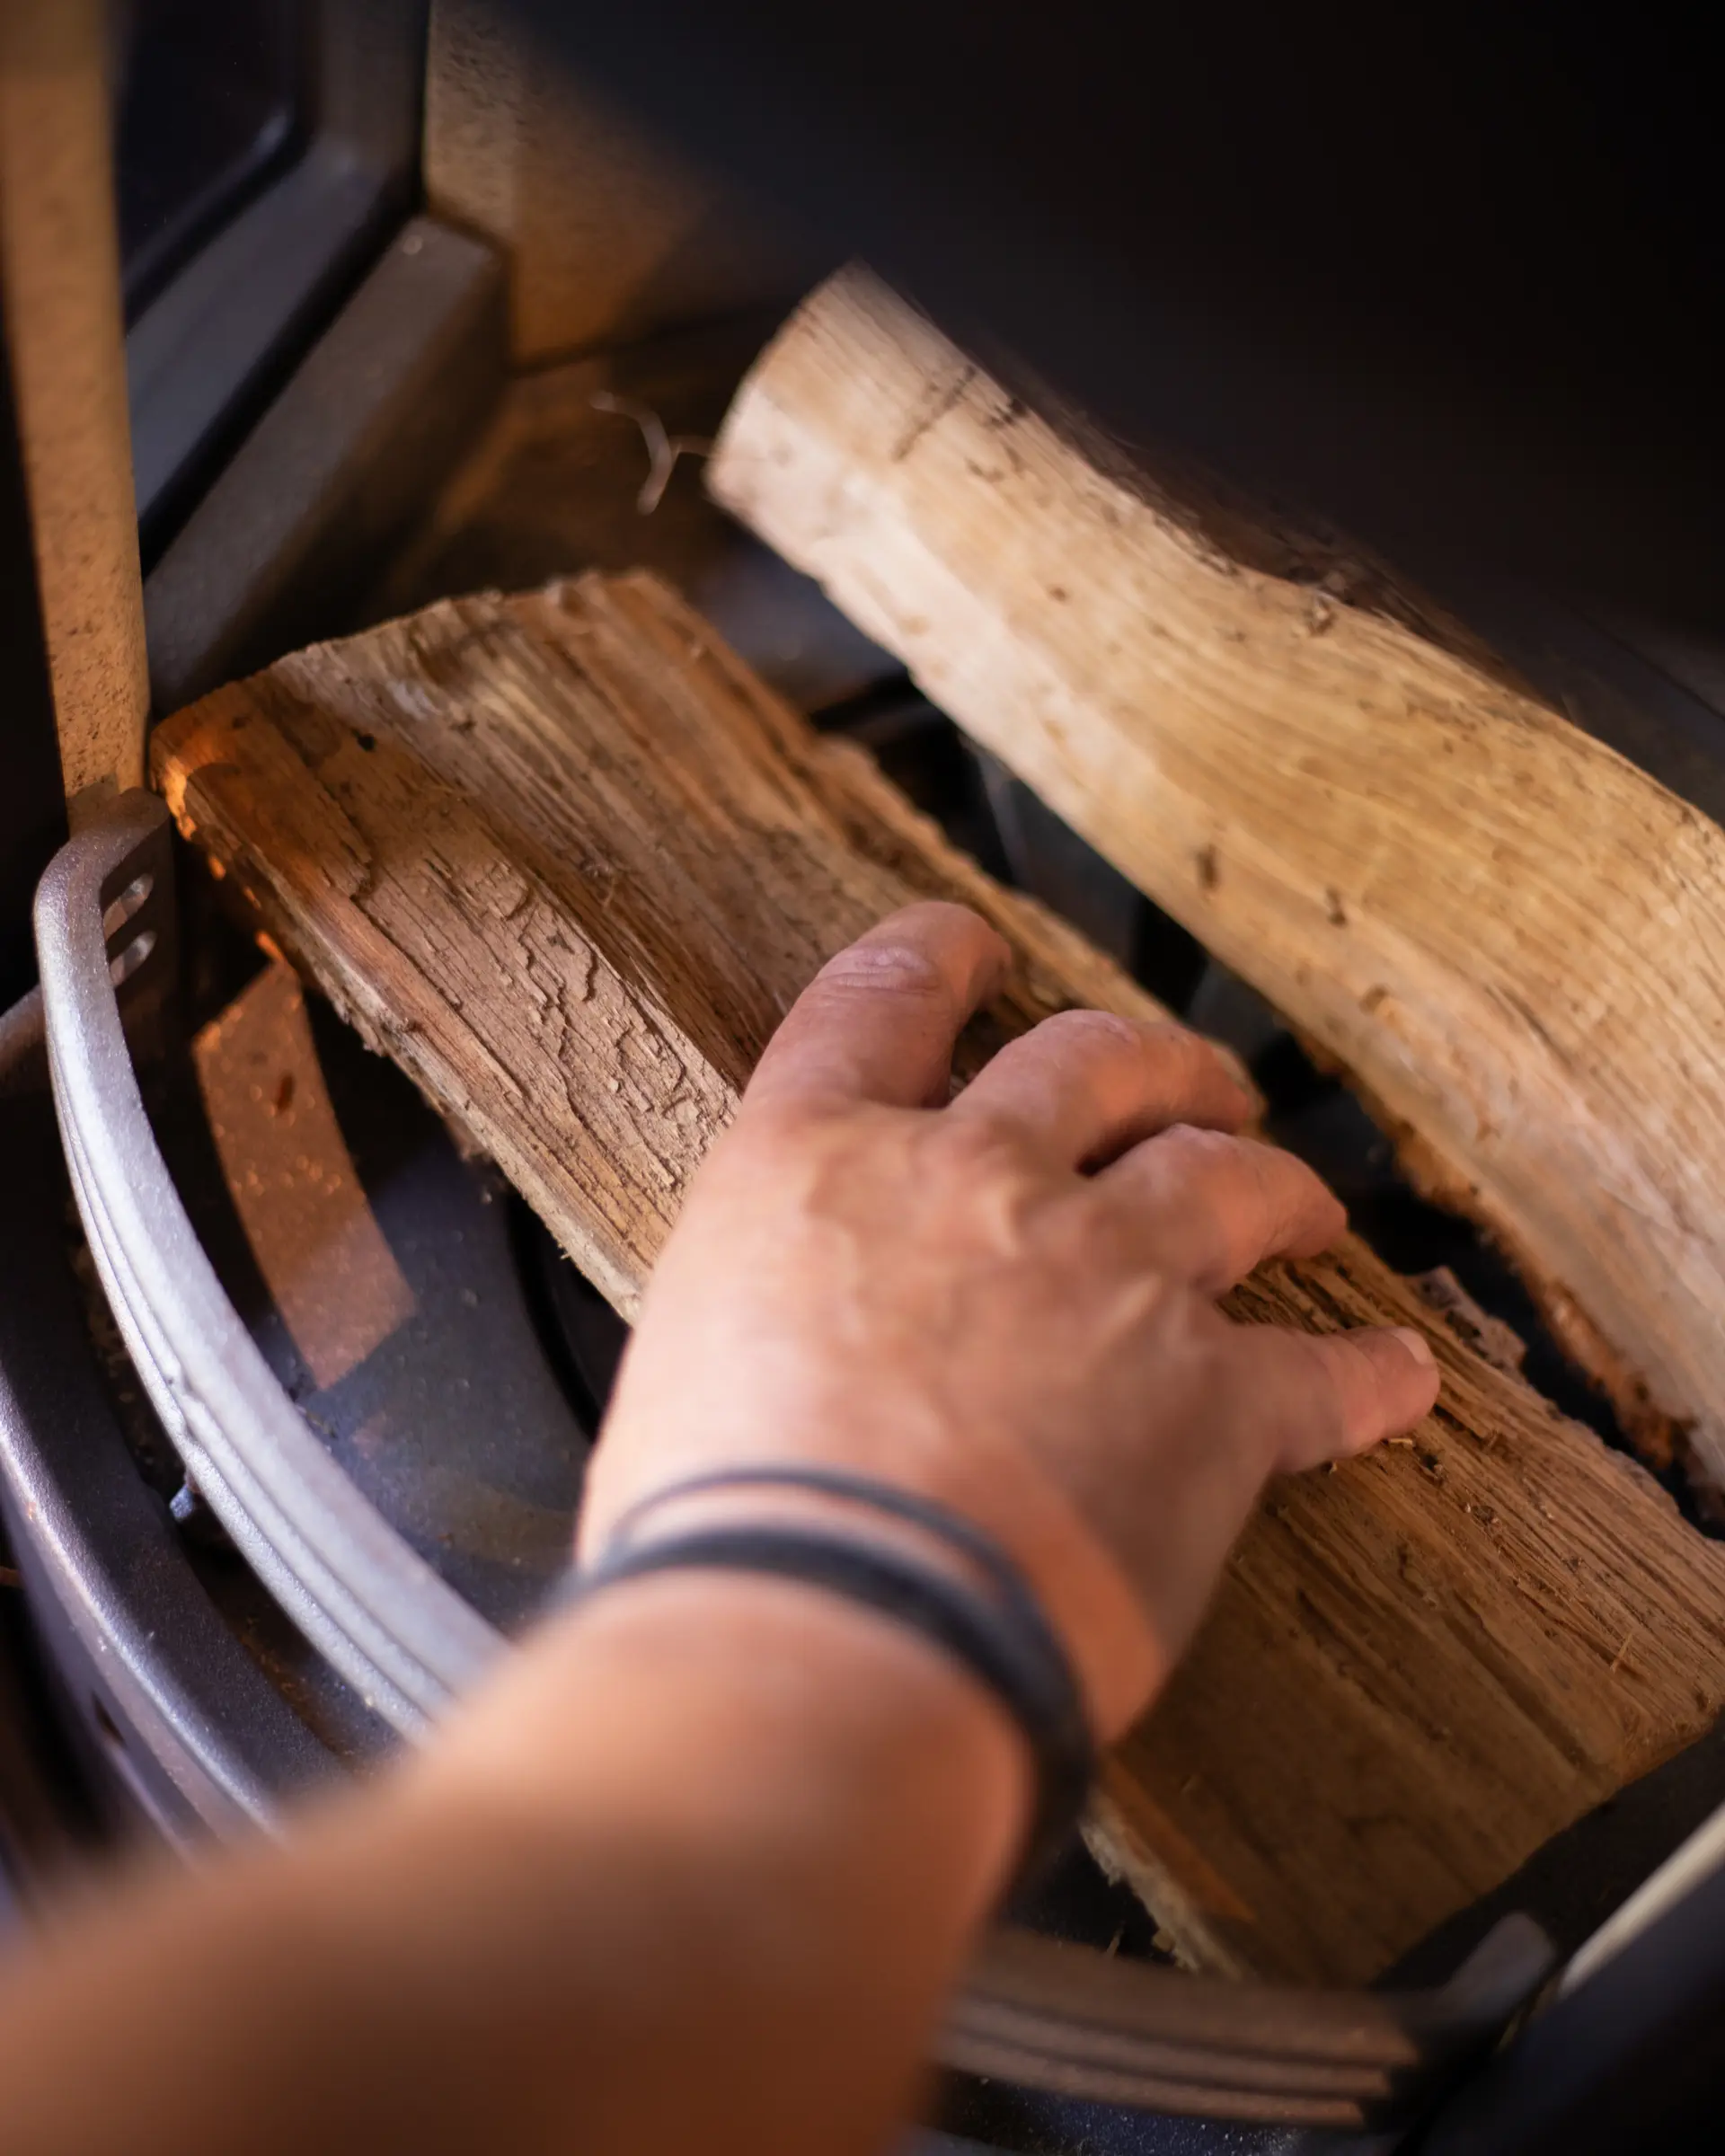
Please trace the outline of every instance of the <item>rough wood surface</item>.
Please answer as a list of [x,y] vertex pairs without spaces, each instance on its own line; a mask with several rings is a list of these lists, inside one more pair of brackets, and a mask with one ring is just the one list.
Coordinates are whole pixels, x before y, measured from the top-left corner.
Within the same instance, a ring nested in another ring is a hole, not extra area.
[[[1021,954],[1016,981],[970,1043],[969,1054],[1071,1001],[1147,1013],[1149,999],[1072,932],[956,854],[853,747],[818,739],[660,586],[632,577],[458,602],[293,658],[181,713],[155,734],[155,772],[183,829],[222,862],[334,1000],[491,1152],[622,1310],[631,1309],[686,1183],[781,1012],[822,958],[888,909],[917,894],[959,897],[993,918]],[[1198,1965],[1334,1980],[1369,1976],[1443,1917],[1500,1880],[1554,1831],[1705,1727],[1725,1700],[1725,1554],[1693,1533],[1644,1473],[1471,1351],[1411,1286],[1352,1242],[1330,1260],[1259,1275],[1235,1299],[1241,1314],[1320,1326],[1366,1320],[1423,1323],[1446,1365],[1444,1400],[1414,1442],[1277,1490],[1237,1551],[1199,1643],[1163,1702],[1110,1764],[1096,1833]]]
[[806,302],[739,393],[711,473],[716,493],[906,662],[930,694],[1140,886],[1344,1065],[1375,1102],[1426,1185],[1484,1222],[1520,1261],[1557,1328],[1652,1448],[1685,1438],[1704,1480],[1725,1481],[1725,833],[1656,782],[1346,569],[1278,557],[1188,490],[1183,501],[1028,411],[866,272],[849,271]]

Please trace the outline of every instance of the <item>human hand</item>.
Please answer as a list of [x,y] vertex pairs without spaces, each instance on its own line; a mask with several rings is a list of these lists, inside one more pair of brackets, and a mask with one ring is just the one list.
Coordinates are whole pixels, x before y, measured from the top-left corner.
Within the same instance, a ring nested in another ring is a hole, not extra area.
[[[1010,954],[981,919],[955,906],[907,907],[827,963],[769,1044],[730,1130],[705,1162],[651,1279],[595,1462],[580,1534],[589,1553],[628,1505],[686,1476],[751,1462],[820,1464],[856,1470],[936,1498],[987,1529],[1020,1562],[1075,1659],[1101,1736],[1116,1735],[1155,1692],[1193,1631],[1227,1552],[1268,1477],[1363,1450],[1418,1421],[1437,1398],[1438,1374],[1419,1334],[1385,1330],[1320,1337],[1228,1321],[1215,1300],[1269,1256],[1314,1256],[1343,1231],[1342,1206],[1295,1157],[1239,1135],[1251,1105],[1218,1055],[1193,1034],[1097,1012],[1065,1012],[1009,1044],[950,1105],[950,1061],[959,1029],[999,984]],[[732,1495],[759,1512],[757,1490]]]

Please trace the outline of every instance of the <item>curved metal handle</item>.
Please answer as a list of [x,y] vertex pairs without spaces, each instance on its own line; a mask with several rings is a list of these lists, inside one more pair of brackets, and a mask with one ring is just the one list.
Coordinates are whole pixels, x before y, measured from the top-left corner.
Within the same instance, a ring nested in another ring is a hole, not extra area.
[[396,1729],[410,1735],[478,1677],[505,1643],[376,1512],[308,1428],[223,1292],[178,1197],[146,1115],[120,1016],[116,976],[136,994],[165,975],[173,923],[172,836],[168,811],[155,796],[136,791],[118,798],[55,856],[38,890],[34,915],[51,1084],[73,1188],[102,1285],[154,1408],[221,1524],[292,1619],[364,1699]]
[[[376,1513],[310,1432],[223,1292],[174,1189],[145,1113],[120,1015],[117,978],[145,1009],[170,969],[172,863],[170,817],[154,795],[122,795],[56,856],[37,894],[35,923],[52,1087],[75,1193],[105,1291],[155,1410],[226,1532],[307,1638],[397,1731],[411,1736],[483,1673],[505,1643]],[[1206,1982],[1004,1928],[986,1935],[937,2048],[941,2063],[1068,2095],[1203,2116],[1341,2128],[1380,2127],[1417,2114],[1469,2056],[1488,2047],[1550,1971],[1552,1949],[1529,1919],[1508,1918],[1442,1991],[1410,1994],[1317,1993]]]
[[943,2034],[938,2055],[948,2065],[1073,2097],[1216,2120],[1383,2132],[1423,2117],[1460,2072],[1491,2048],[1549,1975],[1555,1957],[1550,1940],[1530,1918],[1514,1914],[1498,1924],[1446,1986],[1419,1993],[1331,1992],[1203,1979],[1004,1927],[986,1936]]

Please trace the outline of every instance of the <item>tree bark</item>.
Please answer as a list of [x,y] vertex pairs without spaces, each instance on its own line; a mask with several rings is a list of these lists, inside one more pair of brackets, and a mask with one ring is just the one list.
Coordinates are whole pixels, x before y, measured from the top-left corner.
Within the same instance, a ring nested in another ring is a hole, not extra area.
[[906,663],[934,699],[1352,1076],[1432,1194],[1482,1221],[1518,1261],[1558,1333],[1656,1457],[1682,1447],[1704,1484],[1725,1483],[1725,833],[1635,767],[1525,693],[1462,635],[1334,552],[1316,554],[1181,473],[1171,477],[1030,411],[865,271],[847,270],[819,289],[780,335],[739,393],[711,471],[714,491]]
[[[1013,983],[965,1042],[966,1068],[1044,1013],[1076,1003],[1154,1015],[1151,999],[1074,933],[957,854],[853,747],[818,738],[661,586],[633,576],[457,602],[292,658],[185,711],[156,731],[154,771],[184,832],[208,849],[337,1004],[489,1151],[622,1312],[630,1312],[687,1184],[782,1012],[824,958],[887,911],[919,895],[972,904],[1004,931],[1019,957]],[[1725,1701],[1725,1554],[1690,1529],[1644,1471],[1565,1419],[1515,1375],[1481,1360],[1415,1291],[1351,1240],[1327,1259],[1264,1269],[1230,1301],[1237,1317],[1323,1328],[1365,1321],[1423,1325],[1445,1367],[1443,1401],[1414,1440],[1276,1489],[1236,1550],[1200,1639],[1162,1703],[1108,1763],[1093,1833],[1198,1966],[1334,1981],[1370,1977],[1444,1917],[1500,1882],[1550,1835],[1704,1729]]]

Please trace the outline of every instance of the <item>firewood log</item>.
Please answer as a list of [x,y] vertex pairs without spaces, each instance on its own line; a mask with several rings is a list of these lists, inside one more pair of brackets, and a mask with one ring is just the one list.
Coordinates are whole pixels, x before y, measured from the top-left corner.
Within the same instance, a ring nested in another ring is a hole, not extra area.
[[769,348],[735,400],[711,474],[717,497],[823,586],[866,632],[902,658],[933,698],[1354,1078],[1431,1193],[1482,1222],[1515,1259],[1570,1351],[1608,1388],[1625,1423],[1657,1457],[1677,1445],[1704,1485],[1725,1488],[1725,834],[1632,764],[1517,686],[1460,632],[1333,547],[1314,551],[1185,473],[1164,472],[1030,409],[867,273],[853,270],[822,286]]
[[[456,602],[293,657],[181,712],[155,734],[154,773],[181,826],[252,899],[276,938],[362,1031],[493,1156],[617,1307],[629,1314],[688,1185],[779,1016],[823,959],[892,907],[931,895],[973,905],[1004,932],[1018,958],[1013,980],[966,1044],[966,1067],[1036,1018],[1075,1003],[1154,1016],[1150,998],[1069,930],[959,855],[854,747],[817,737],[660,585],[636,576]],[[1334,1981],[1370,1977],[1443,1918],[1500,1882],[1552,1833],[1706,1728],[1725,1700],[1725,1553],[1691,1529],[1646,1473],[1473,1350],[1415,1291],[1352,1239],[1322,1260],[1266,1268],[1228,1301],[1235,1316],[1318,1328],[1380,1321],[1424,1326],[1444,1366],[1443,1400],[1412,1441],[1275,1489],[1235,1551],[1200,1639],[1162,1702],[1109,1761],[1092,1832],[1199,1966]]]

